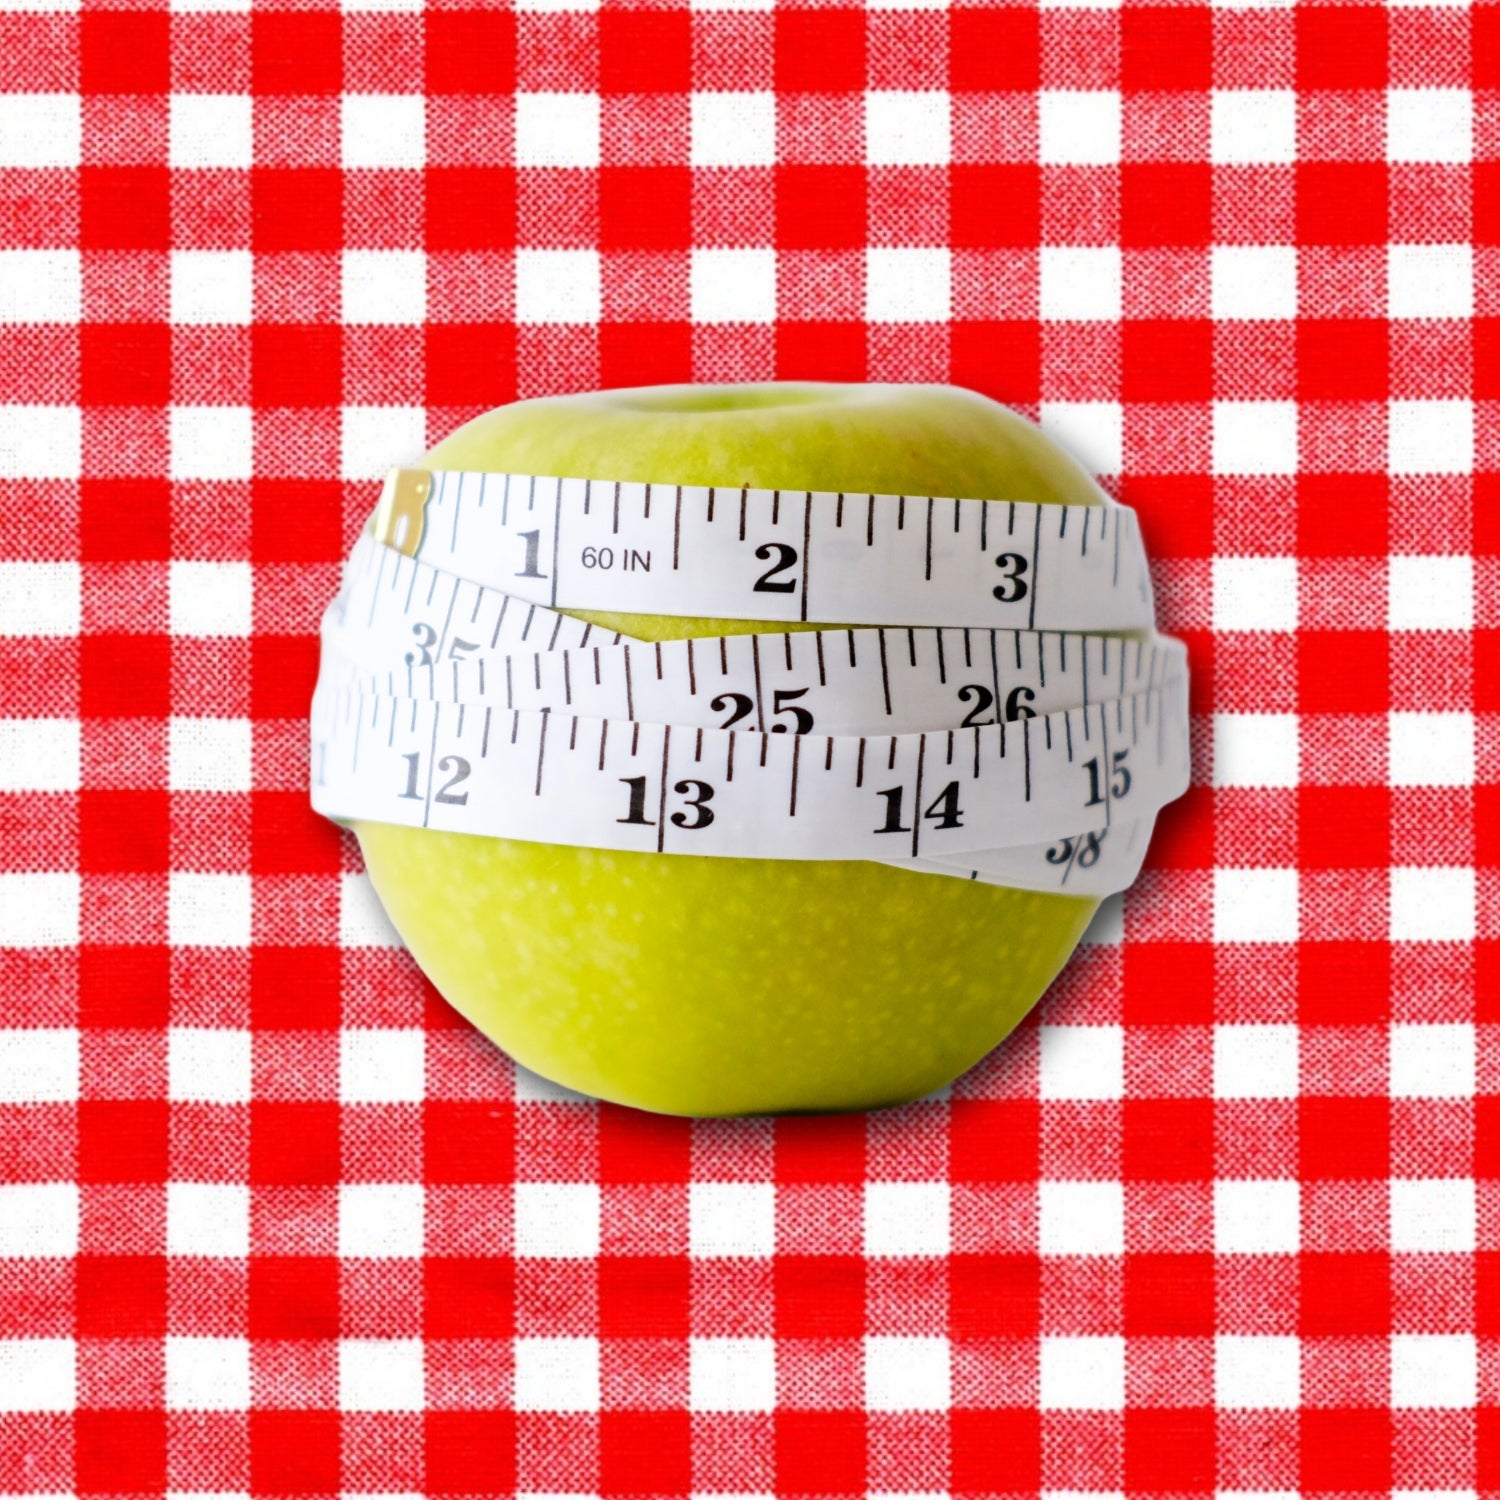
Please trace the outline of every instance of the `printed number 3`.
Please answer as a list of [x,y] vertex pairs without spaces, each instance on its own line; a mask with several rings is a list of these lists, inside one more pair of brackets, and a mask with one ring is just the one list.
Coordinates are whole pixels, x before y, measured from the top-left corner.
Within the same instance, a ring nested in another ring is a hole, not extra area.
[[1004,581],[992,589],[993,596],[1000,602],[1015,602],[1025,598],[1029,590],[1023,576],[1028,570],[1028,561],[1025,556],[1012,552],[996,555],[995,564],[1004,573]]

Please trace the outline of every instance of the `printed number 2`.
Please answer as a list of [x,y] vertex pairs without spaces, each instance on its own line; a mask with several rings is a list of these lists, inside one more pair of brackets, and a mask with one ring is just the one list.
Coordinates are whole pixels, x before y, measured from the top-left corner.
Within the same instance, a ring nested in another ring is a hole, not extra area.
[[779,579],[775,576],[793,567],[798,563],[798,549],[785,543],[774,542],[758,546],[755,551],[756,559],[769,562],[774,556],[777,560],[755,583],[753,592],[795,593],[797,586],[795,579]]

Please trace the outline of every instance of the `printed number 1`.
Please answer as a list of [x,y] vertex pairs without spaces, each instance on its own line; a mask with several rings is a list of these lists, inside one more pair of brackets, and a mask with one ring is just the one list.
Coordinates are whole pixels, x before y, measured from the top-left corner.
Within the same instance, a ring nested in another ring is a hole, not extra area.
[[540,531],[535,530],[518,534],[526,545],[524,568],[514,576],[526,578],[542,578],[546,576],[538,570]]

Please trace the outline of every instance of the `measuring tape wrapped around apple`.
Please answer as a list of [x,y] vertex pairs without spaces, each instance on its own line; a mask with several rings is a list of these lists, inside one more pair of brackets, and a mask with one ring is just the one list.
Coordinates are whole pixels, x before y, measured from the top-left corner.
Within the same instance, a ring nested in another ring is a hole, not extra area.
[[[388,477],[371,526],[357,542],[322,628],[322,664],[312,710],[313,806],[325,816],[611,849],[755,858],[871,860],[1024,889],[1098,896],[1125,888],[1138,874],[1157,810],[1188,787],[1187,657],[1180,642],[1155,634],[1149,574],[1134,513],[1125,508],[605,482],[515,475],[397,470]],[[565,609],[795,622],[798,630],[650,643],[600,630]]]

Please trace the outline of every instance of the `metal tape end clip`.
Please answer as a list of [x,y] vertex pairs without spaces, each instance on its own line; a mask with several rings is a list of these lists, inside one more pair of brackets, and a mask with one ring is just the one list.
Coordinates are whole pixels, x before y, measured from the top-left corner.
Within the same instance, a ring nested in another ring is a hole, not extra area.
[[429,471],[413,469],[393,469],[387,476],[373,519],[373,532],[377,541],[412,558],[417,557],[424,530],[426,505],[433,492],[433,476]]

